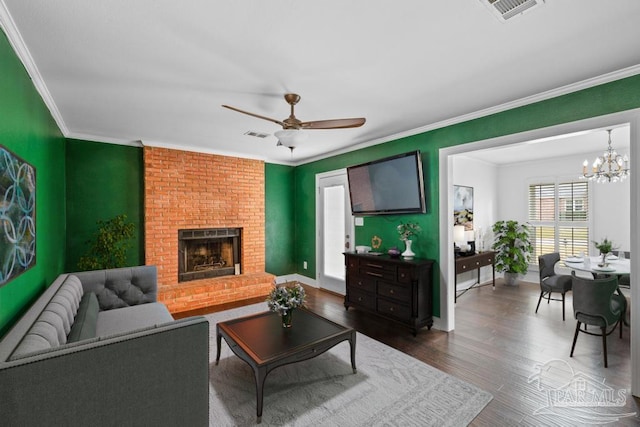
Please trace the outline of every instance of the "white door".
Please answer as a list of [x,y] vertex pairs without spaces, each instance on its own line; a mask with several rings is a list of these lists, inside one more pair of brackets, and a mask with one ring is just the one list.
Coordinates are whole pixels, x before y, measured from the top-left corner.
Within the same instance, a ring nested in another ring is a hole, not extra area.
[[350,207],[348,185],[346,169],[317,175],[318,198],[317,202],[318,246],[317,250],[318,258],[318,281],[319,287],[339,294],[344,295],[346,290],[345,281],[345,265],[343,252],[351,250],[353,238],[353,220]]

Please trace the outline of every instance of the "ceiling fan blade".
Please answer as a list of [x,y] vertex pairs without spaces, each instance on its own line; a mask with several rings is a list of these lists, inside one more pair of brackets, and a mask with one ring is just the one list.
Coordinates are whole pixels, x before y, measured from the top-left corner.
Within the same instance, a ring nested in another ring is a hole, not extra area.
[[248,115],[265,120],[278,124],[284,127],[286,126],[285,123],[279,120],[260,115],[242,110],[231,106],[226,105],[222,105],[222,107]]
[[364,118],[347,118],[345,119],[336,119],[313,121],[299,123],[302,129],[328,129],[351,128],[360,127],[365,123],[366,119]]

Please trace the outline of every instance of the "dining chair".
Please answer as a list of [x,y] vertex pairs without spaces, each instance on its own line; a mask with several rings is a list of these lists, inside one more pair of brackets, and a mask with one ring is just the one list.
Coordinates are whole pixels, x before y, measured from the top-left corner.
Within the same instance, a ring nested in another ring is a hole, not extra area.
[[[577,320],[576,328],[570,355],[572,358],[579,332],[590,335],[602,337],[604,360],[604,367],[608,367],[607,354],[607,336],[613,332],[618,324],[620,325],[620,338],[622,338],[622,330],[623,326],[622,317],[625,311],[626,301],[624,297],[615,293],[618,287],[618,282],[616,276],[599,279],[588,279],[576,276],[572,271],[573,303],[574,316]],[[587,325],[600,327],[600,333],[591,332],[587,330]]]
[[[558,252],[545,254],[538,257],[540,284],[541,290],[535,313],[537,313],[542,299],[546,298],[548,303],[552,300],[557,301],[562,301],[562,308],[563,322],[565,319],[565,294],[572,289],[572,283],[571,276],[567,275],[560,275],[555,273],[555,266],[560,260],[560,256]],[[561,294],[561,298],[552,298],[551,295],[554,291]]]

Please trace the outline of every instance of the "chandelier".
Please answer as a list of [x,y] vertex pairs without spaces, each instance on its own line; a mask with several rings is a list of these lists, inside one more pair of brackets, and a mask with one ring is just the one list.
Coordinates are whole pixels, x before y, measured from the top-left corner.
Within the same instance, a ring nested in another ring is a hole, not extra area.
[[629,164],[629,160],[626,154],[623,156],[619,155],[611,146],[611,128],[608,131],[608,147],[602,156],[598,156],[593,163],[591,172],[588,171],[588,162],[586,159],[583,163],[582,175],[579,177],[583,179],[593,180],[599,183],[606,182],[613,182],[624,181],[630,173]]

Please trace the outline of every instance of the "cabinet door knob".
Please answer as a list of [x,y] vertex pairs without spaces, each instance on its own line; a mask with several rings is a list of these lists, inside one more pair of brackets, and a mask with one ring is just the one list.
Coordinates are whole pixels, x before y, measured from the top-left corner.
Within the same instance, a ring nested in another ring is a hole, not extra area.
[[394,292],[392,288],[389,292],[390,294],[394,294]]
[[393,307],[390,307],[389,310],[391,312],[395,311],[394,310]]

